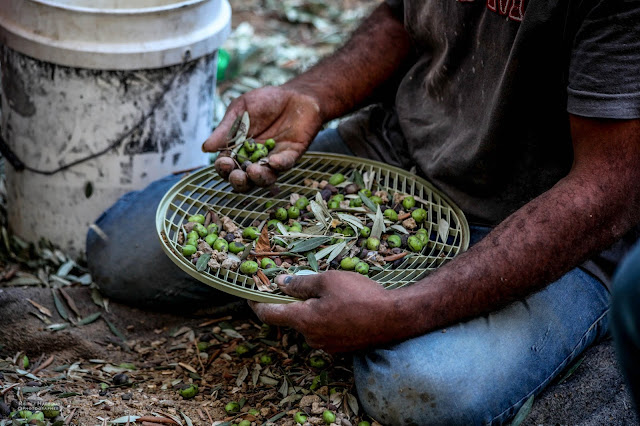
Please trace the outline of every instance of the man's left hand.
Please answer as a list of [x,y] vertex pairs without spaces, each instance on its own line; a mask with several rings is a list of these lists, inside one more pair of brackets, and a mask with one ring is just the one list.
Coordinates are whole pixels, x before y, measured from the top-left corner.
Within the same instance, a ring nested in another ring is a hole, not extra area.
[[390,291],[385,290],[377,283],[358,273],[337,271],[329,271],[316,275],[299,276],[281,275],[276,278],[276,282],[285,294],[301,299],[301,301],[285,304],[249,303],[260,319],[268,324],[291,327],[302,333],[310,346],[330,352],[346,352],[362,349],[396,339],[393,334],[395,313]]

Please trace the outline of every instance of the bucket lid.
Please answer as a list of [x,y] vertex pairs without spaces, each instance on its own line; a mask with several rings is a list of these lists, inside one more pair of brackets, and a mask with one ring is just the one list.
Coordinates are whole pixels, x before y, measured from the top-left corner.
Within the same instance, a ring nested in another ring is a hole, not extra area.
[[228,0],[0,0],[0,41],[12,49],[31,57],[56,64],[80,68],[116,70],[159,68],[177,64],[209,54],[218,49],[230,33],[231,9]]

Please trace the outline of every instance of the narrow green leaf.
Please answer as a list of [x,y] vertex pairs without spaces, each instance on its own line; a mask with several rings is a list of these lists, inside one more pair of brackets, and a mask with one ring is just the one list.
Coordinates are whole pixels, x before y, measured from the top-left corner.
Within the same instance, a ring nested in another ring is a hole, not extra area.
[[384,217],[378,205],[377,207],[376,216],[372,227],[370,236],[374,238],[380,239],[385,229],[384,221]]
[[56,396],[59,398],[66,398],[76,396],[82,395],[80,393],[72,392],[64,392],[66,393],[62,393]]
[[317,261],[322,259],[331,253],[336,246],[341,243],[338,243],[327,246],[315,253],[315,257]]
[[377,208],[377,205],[370,200],[366,195],[361,192],[357,193],[367,208],[373,212],[375,212]]
[[315,272],[318,272],[318,262],[315,255],[311,250],[309,253],[308,251],[307,257],[309,265]]
[[286,229],[284,225],[282,223],[278,222],[277,225],[277,227],[282,236],[287,236],[289,233]]
[[54,300],[54,304],[59,314],[64,320],[68,320],[69,317],[60,298],[58,296],[56,290],[53,288],[51,289]]
[[311,202],[310,200],[310,205],[312,212],[317,220],[325,227],[327,226],[327,222],[322,206],[317,202],[312,200]]
[[114,324],[110,322],[107,318],[103,317],[102,317],[104,321],[105,321],[112,333],[123,341],[126,341],[126,337],[116,328]]
[[187,425],[188,426],[193,426],[193,422],[192,421],[185,413],[181,411],[180,413],[185,421]]
[[534,399],[533,394],[524,404],[519,410],[512,422],[510,426],[519,426],[526,418],[530,413],[533,405]]
[[318,247],[331,239],[331,237],[315,237],[307,240],[296,243],[290,250],[291,252],[296,253],[304,252],[316,249]]
[[286,411],[275,415],[266,421],[268,422],[266,423],[272,423],[280,419],[286,415]]
[[204,271],[207,267],[207,265],[211,257],[211,253],[203,253],[198,259],[196,263],[196,269],[199,273],[200,272]]
[[396,224],[389,227],[391,229],[393,229],[404,234],[409,234],[409,232],[406,228],[401,225]]
[[354,169],[352,175],[352,179],[353,183],[357,184],[360,188],[364,188],[365,185],[362,174],[356,169]]
[[68,275],[71,271],[75,265],[75,263],[73,260],[69,260],[60,266],[55,275],[57,275],[61,277],[64,277]]
[[560,384],[567,380],[578,368],[580,366],[584,359],[584,358],[585,357],[581,358],[572,365],[569,369],[562,377],[558,382],[558,384]]
[[246,260],[250,253],[253,248],[254,244],[247,244],[244,249],[240,256],[240,260],[242,261]]
[[97,320],[101,316],[101,312],[96,312],[94,313],[89,315],[84,318],[83,318],[78,321],[78,325],[81,326],[89,324]]
[[336,244],[334,248],[327,259],[327,262],[330,262],[343,252],[342,251],[346,248],[346,241],[343,241],[337,244]]
[[361,220],[354,216],[349,214],[341,213],[337,213],[338,217],[343,221],[356,228],[355,230],[361,229],[365,226],[364,225]]

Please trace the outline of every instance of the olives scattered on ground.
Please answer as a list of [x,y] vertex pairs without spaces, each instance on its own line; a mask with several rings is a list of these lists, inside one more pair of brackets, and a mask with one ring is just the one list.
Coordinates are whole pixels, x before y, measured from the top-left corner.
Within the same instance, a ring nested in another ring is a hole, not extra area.
[[332,411],[328,410],[324,410],[323,414],[322,415],[323,420],[326,424],[330,424],[335,422],[336,418],[336,416]]
[[418,237],[414,236],[410,236],[407,243],[409,249],[414,252],[421,252],[424,247],[424,243]]
[[198,394],[199,390],[198,386],[194,384],[192,384],[179,390],[179,394],[185,399],[189,399],[194,397]]
[[366,226],[364,226],[360,231],[360,235],[363,237],[368,238],[370,235],[371,231],[370,227]]
[[275,262],[275,261],[268,257],[264,257],[261,261],[261,268],[264,269],[276,268],[277,266]]
[[358,262],[358,258],[344,257],[340,262],[340,267],[345,270],[349,271],[354,270]]
[[203,225],[205,221],[205,216],[201,214],[197,214],[193,215],[188,218],[188,222],[192,222],[201,224]]
[[344,175],[340,173],[335,173],[337,174],[332,175],[329,180],[329,184],[334,185],[338,185],[343,182],[344,182],[346,178],[345,177]]
[[379,249],[380,244],[380,240],[377,238],[373,237],[369,237],[366,242],[366,246],[368,250],[375,251]]
[[324,358],[318,356],[314,356],[309,359],[309,365],[314,368],[323,368],[326,366],[326,362]]
[[281,207],[277,209],[276,210],[274,214],[274,218],[282,222],[287,220],[288,216],[287,210],[282,207]]
[[340,201],[336,200],[330,200],[328,203],[327,207],[330,209],[339,209],[340,207]]
[[296,412],[293,417],[293,419],[296,423],[300,424],[304,424],[307,420],[307,416],[302,412]]
[[355,198],[355,199],[351,199],[349,205],[351,207],[358,208],[356,207],[361,207],[363,203],[361,198]]
[[389,220],[393,222],[396,222],[398,219],[398,215],[396,211],[392,209],[386,209],[383,214],[384,217]]
[[369,265],[365,262],[361,261],[357,263],[355,267],[355,272],[356,272],[363,275],[367,275],[369,272]]
[[258,269],[258,265],[257,262],[248,260],[243,262],[242,262],[240,266],[240,272],[247,275],[252,275],[256,273]]
[[417,222],[415,223],[423,223],[427,218],[427,213],[425,209],[419,208],[414,210],[411,213],[412,218]]
[[387,238],[387,245],[391,248],[397,248],[402,246],[402,244],[401,237],[397,235],[392,235]]
[[300,211],[297,207],[293,206],[290,206],[287,212],[289,220],[290,219],[297,219],[300,215]]
[[381,197],[377,196],[373,195],[375,196],[371,196],[370,199],[373,203],[378,205],[382,205],[383,202],[382,201]]
[[250,239],[252,240],[256,240],[258,239],[260,235],[260,231],[255,227],[246,227],[242,232],[243,239],[244,238]]
[[415,207],[416,202],[414,197],[409,195],[410,196],[406,196],[402,201],[402,205],[404,209],[408,211]]
[[238,423],[238,426],[251,426],[251,422],[248,420],[243,420]]
[[305,196],[301,196],[295,203],[295,207],[296,207],[300,210],[304,210],[309,205],[309,201],[307,197]]
[[240,406],[237,402],[233,401],[234,402],[230,402],[225,405],[225,411],[229,414],[238,413],[240,410]]
[[234,242],[228,244],[228,250],[230,253],[237,254],[241,253],[245,250],[245,246],[244,244],[240,242],[234,241]]
[[212,248],[220,252],[227,252],[229,243],[224,239],[222,238],[218,238],[214,243],[214,244]]
[[260,363],[264,365],[268,365],[272,363],[273,361],[271,356],[267,354],[265,354],[260,357]]
[[187,244],[182,247],[182,251],[183,255],[188,257],[196,253],[197,252],[197,248],[193,245],[189,244]]

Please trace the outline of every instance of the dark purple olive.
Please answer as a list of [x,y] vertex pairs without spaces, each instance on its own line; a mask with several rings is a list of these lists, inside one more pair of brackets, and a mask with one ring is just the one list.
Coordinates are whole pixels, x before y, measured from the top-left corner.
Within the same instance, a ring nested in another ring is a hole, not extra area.
[[224,238],[228,243],[230,243],[234,241],[236,237],[235,236],[233,233],[227,233]]
[[332,194],[331,190],[327,188],[326,188],[321,191],[321,196],[324,201],[328,201]]
[[253,164],[251,161],[247,160],[241,164],[241,169],[244,171],[246,171],[248,166],[249,167],[252,163]]
[[406,248],[408,240],[409,236],[408,234],[403,234],[401,237],[401,246]]
[[338,269],[340,265],[339,262],[334,259],[330,263],[330,268],[333,269]]
[[344,187],[344,194],[350,195],[348,194],[353,194],[357,193],[359,189],[360,189],[358,185],[354,183],[351,183]]
[[397,247],[391,250],[393,254],[398,254],[404,251],[401,248]]
[[365,259],[370,251],[365,248],[362,248],[361,253],[360,251],[359,258],[361,259]]
[[396,269],[401,266],[404,260],[405,259],[398,259],[394,261],[393,260],[392,267],[394,269]]

